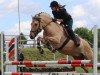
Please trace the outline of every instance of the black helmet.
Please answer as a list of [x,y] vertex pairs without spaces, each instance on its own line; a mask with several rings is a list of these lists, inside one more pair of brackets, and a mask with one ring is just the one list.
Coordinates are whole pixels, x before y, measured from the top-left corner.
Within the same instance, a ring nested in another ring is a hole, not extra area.
[[53,1],[50,3],[50,7],[60,6],[59,5],[57,1]]

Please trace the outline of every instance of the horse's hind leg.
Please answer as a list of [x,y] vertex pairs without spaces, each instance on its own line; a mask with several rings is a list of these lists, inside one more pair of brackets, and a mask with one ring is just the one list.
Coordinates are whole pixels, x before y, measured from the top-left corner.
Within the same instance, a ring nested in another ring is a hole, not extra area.
[[83,47],[82,52],[84,55],[86,60],[93,60],[93,52],[91,47],[88,43],[87,41],[83,40]]
[[[91,48],[89,47],[87,48],[86,46],[85,49],[86,50],[84,54],[85,58],[85,59],[90,60],[91,60],[91,63],[93,63],[93,53]],[[89,68],[83,67],[82,67],[86,73],[90,73],[89,72],[87,69]]]
[[86,51],[85,51],[84,55],[87,60],[91,60],[92,62],[93,58],[93,53],[91,48],[85,48]]
[[[77,60],[84,60],[84,55],[83,54],[79,54],[81,55],[76,57],[77,56],[73,56],[74,59]],[[84,73],[89,73],[88,68],[84,67],[80,67],[86,72]]]

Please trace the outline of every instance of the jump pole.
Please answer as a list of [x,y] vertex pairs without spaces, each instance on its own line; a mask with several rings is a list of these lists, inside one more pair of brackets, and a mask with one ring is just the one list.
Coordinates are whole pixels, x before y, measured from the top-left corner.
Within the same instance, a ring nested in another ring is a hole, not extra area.
[[[5,72],[5,75],[34,75],[36,74],[28,73],[23,73],[17,72],[19,73],[15,72]],[[39,73],[39,75],[40,75],[40,74]]]
[[[23,65],[17,65],[20,67],[53,67],[51,66],[60,67],[93,67],[93,64],[27,64]],[[100,67],[100,64],[98,64],[98,67]]]
[[97,63],[98,60],[98,56],[97,58],[98,52],[98,48],[97,50],[98,46],[98,36],[97,25],[95,25],[93,29],[94,40],[93,51],[94,55],[93,56],[93,75],[97,75],[97,65],[98,61]]
[[5,65],[19,65],[32,64],[92,64],[91,61],[92,60],[70,60],[72,61],[68,60],[69,61],[65,60],[59,60],[57,61],[22,61],[24,62],[18,61],[13,61],[5,62]]

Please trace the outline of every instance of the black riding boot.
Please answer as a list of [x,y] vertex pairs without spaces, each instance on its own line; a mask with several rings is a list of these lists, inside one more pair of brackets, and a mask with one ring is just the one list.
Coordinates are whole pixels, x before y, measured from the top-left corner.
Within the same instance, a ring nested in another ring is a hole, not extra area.
[[65,27],[65,28],[68,33],[69,36],[74,42],[77,47],[81,44],[80,43],[79,38],[78,40],[74,33],[72,29],[68,26]]

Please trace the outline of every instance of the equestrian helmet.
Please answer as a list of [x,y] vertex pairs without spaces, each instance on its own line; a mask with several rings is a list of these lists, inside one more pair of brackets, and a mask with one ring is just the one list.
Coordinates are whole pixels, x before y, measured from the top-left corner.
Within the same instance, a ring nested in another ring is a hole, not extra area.
[[58,2],[57,1],[53,1],[50,3],[50,7],[54,7],[59,6]]

